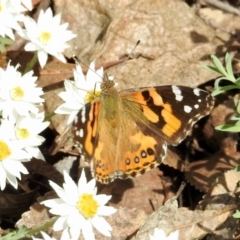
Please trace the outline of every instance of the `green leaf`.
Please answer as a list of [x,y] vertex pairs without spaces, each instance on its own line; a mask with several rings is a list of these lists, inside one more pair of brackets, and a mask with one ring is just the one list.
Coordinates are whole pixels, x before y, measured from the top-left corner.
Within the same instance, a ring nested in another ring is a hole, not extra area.
[[204,68],[211,71],[218,73],[222,75],[222,73],[216,68],[211,66],[205,65],[203,65]]
[[236,210],[236,214],[235,212],[232,216],[235,218],[240,218],[240,211]]
[[230,54],[226,53],[225,59],[227,74],[228,72],[229,78],[231,75],[231,78],[233,82],[236,81],[236,80],[233,73],[232,66],[232,59],[234,55],[232,54]]
[[211,55],[212,61],[214,65],[218,70],[219,72],[220,70],[221,75],[225,76],[227,77],[228,75],[219,59],[214,55]]
[[216,89],[220,87],[220,85],[219,87],[220,81],[225,80],[225,81],[229,81],[233,82],[225,77],[220,77],[218,78],[217,78],[214,84],[214,88]]
[[240,170],[240,165],[238,165],[234,170],[237,172],[239,172]]
[[6,235],[2,237],[0,237],[0,240],[17,240],[28,237],[30,236],[27,234],[27,230],[25,226],[21,226],[20,228],[15,231],[11,232]]
[[5,46],[6,45],[11,45],[14,41],[12,39],[5,37],[1,37],[0,35],[0,52],[5,52],[6,51]]
[[217,130],[223,131],[234,132],[240,132],[240,126],[236,125],[227,124],[225,125],[221,125],[214,128]]
[[237,89],[239,88],[235,85],[229,85],[227,86],[216,88],[216,90],[215,90],[210,94],[213,96],[215,96],[222,93],[232,89]]
[[232,116],[230,119],[234,121],[239,121],[240,120],[240,116]]
[[235,124],[235,126],[239,126],[240,128],[240,120],[238,120]]
[[14,41],[12,39],[8,38],[0,38],[0,42],[5,45],[10,45],[14,43]]

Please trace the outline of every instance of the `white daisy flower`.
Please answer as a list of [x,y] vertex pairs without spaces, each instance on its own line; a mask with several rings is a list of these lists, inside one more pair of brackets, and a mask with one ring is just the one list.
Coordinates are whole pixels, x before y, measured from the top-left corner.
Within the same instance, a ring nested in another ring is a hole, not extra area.
[[45,160],[44,159],[44,157],[38,147],[39,146],[45,141],[44,137],[37,135],[40,133],[45,129],[47,128],[50,123],[48,122],[43,122],[44,120],[44,115],[45,114],[41,113],[37,115],[30,114],[29,116],[22,116],[18,115],[18,116],[15,123],[12,122],[12,129],[14,129],[14,133],[13,133],[15,138],[20,141],[23,146],[25,151],[29,154],[29,158],[35,157],[34,158]]
[[70,114],[68,120],[67,125],[70,125],[73,121],[75,117],[84,104],[92,100],[95,96],[99,96],[101,91],[100,86],[101,81],[102,83],[103,75],[103,67],[95,71],[95,64],[92,62],[87,73],[85,77],[79,64],[76,65],[76,68],[73,73],[74,75],[74,81],[66,80],[64,82],[66,92],[62,92],[58,94],[65,102],[55,110],[55,113],[60,114]]
[[27,116],[31,113],[38,114],[38,109],[36,104],[44,102],[44,99],[40,98],[43,93],[42,88],[36,87],[36,83],[37,77],[32,76],[34,71],[31,71],[22,76],[20,72],[17,71],[18,65],[16,67],[10,66],[10,62],[5,70],[0,67],[0,110],[2,113],[3,118],[9,117],[10,120],[14,120],[18,114],[23,116]]
[[53,227],[54,232],[59,230],[68,229],[72,238],[77,239],[82,231],[84,238],[88,240],[94,240],[95,238],[92,227],[95,227],[98,231],[104,235],[109,237],[111,236],[110,232],[112,228],[109,224],[104,218],[104,216],[108,216],[116,212],[116,209],[105,205],[110,199],[111,197],[104,194],[96,195],[97,190],[95,186],[97,181],[94,179],[87,183],[84,170],[83,170],[77,186],[74,182],[64,170],[64,176],[65,182],[62,188],[53,182],[49,181],[51,185],[56,192],[60,198],[58,198],[44,201],[41,203],[50,208],[50,213],[60,216],[55,223]]
[[36,22],[28,16],[25,17],[24,22],[25,28],[19,34],[24,38],[31,41],[25,45],[25,51],[37,51],[38,57],[39,62],[42,68],[44,67],[47,61],[48,55],[49,54],[55,57],[61,61],[66,63],[66,61],[62,53],[65,49],[69,47],[69,46],[66,42],[77,36],[70,31],[71,30],[66,30],[68,26],[68,22],[60,25],[61,15],[59,14],[53,17],[53,14],[51,8],[48,8],[45,12],[41,9],[39,16],[38,21]]
[[18,186],[16,178],[21,179],[21,177],[20,173],[26,174],[28,173],[27,169],[23,166],[21,162],[25,162],[29,161],[28,154],[22,149],[22,145],[19,141],[11,139],[11,135],[9,134],[9,130],[11,126],[11,124],[7,119],[3,120],[0,126],[0,150],[1,148],[0,155],[0,187],[2,191],[5,187],[6,185],[6,180],[8,180],[11,185],[15,188]]
[[169,236],[166,236],[165,232],[162,229],[156,228],[155,227],[153,236],[150,235],[150,240],[160,240],[158,239],[165,240],[178,240],[179,238],[179,230],[176,231],[171,233]]
[[17,2],[20,2],[16,0],[1,0],[0,3],[0,36],[4,37],[7,36],[12,39],[14,40],[15,38],[13,32],[13,30],[21,31],[21,28],[18,23],[19,14],[22,10],[20,8],[21,5]]

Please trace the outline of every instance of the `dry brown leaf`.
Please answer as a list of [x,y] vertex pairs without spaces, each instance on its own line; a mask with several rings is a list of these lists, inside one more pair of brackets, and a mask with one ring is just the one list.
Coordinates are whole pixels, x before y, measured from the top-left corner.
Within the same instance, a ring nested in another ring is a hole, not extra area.
[[199,211],[201,210],[192,211],[185,208],[179,208],[175,197],[167,201],[163,207],[162,207],[156,212],[149,216],[144,224],[137,233],[135,240],[149,239],[149,234],[153,234],[154,228],[158,227],[163,230],[167,235],[176,230],[179,230],[180,234],[179,236],[179,240],[183,240],[200,239],[207,235],[210,232],[214,231],[218,226],[224,222],[228,215],[231,209],[226,209],[217,211],[215,210],[211,210]]
[[[219,210],[223,209],[227,207],[232,208],[231,211],[236,209],[236,202],[238,201],[235,196],[239,196],[240,190],[237,186],[239,182],[240,176],[240,172],[236,172],[235,170],[231,170],[221,175],[214,183],[208,194],[206,194],[201,202],[198,207],[200,209],[215,209]],[[234,235],[238,227],[238,220],[233,218],[232,215],[233,211],[232,211],[230,215],[226,221],[224,221],[220,228],[214,231],[210,239],[217,239],[217,236],[221,236],[225,239],[234,239]]]
[[120,206],[128,209],[137,208],[149,213],[154,211],[162,206],[163,202],[167,200],[165,194],[164,189],[162,183],[162,172],[160,172],[158,168],[155,168],[142,175],[132,179],[123,180],[119,179],[116,180],[112,183],[108,185],[102,185],[103,187],[100,192],[101,193],[109,195],[113,195],[109,203],[112,206],[119,208]]
[[[234,103],[233,99],[226,100],[222,99],[222,96],[218,96],[220,97],[216,97],[216,102],[222,101],[221,102],[221,103],[216,106],[212,111],[209,116],[209,124],[205,125],[203,129],[204,135],[206,136],[206,140],[208,144],[211,148],[216,150],[219,151],[220,149],[223,150],[222,147],[223,142],[226,138],[230,137],[233,139],[237,139],[237,133],[226,132],[224,131],[215,130],[215,127],[225,124],[230,124],[231,122],[230,118],[232,117],[236,110],[235,109]],[[231,96],[225,96],[225,98],[229,97]]]
[[[63,18],[69,22],[71,27],[79,37],[72,41],[75,45],[75,53],[79,58],[85,62],[92,60],[96,60],[100,63],[102,63],[119,59],[123,56],[128,56],[133,49],[138,40],[142,40],[140,44],[135,50],[133,55],[139,56],[139,59],[127,62],[124,67],[116,76],[116,81],[120,83],[122,89],[128,87],[167,84],[181,84],[191,86],[195,86],[206,81],[216,75],[202,68],[201,64],[210,64],[206,57],[215,52],[216,44],[223,44],[215,38],[215,32],[196,16],[193,10],[183,2],[179,1],[159,0],[143,1],[129,1],[119,4],[113,1],[109,1],[91,2],[82,0],[78,3],[74,1],[67,3],[63,1],[57,0],[55,2],[56,12],[61,11]],[[116,75],[119,67],[110,69],[109,75]]]
[[216,180],[216,178],[221,176],[223,172],[234,168],[239,165],[240,158],[240,154],[239,152],[235,152],[235,154],[228,155],[223,151],[221,151],[214,154],[208,158],[206,159],[196,161],[185,166],[185,173],[186,179],[190,184],[194,186],[198,189],[202,191],[207,192],[212,186]]
[[211,189],[208,192],[204,197],[204,198],[199,205],[199,209],[204,209],[210,206],[216,206],[217,204],[218,209],[219,209],[226,205],[230,205],[235,203],[235,194],[239,193],[240,189],[236,187],[240,178],[240,172],[236,172],[235,170],[232,170],[225,173],[224,173],[219,177],[216,180],[212,185]]
[[182,172],[183,172],[185,167],[183,161],[181,161],[179,155],[170,148],[168,148],[166,157],[165,158],[162,164],[167,165]]
[[207,144],[213,149],[218,151],[212,154],[212,155],[200,160],[191,163],[185,166],[185,173],[186,179],[190,184],[194,186],[198,189],[202,191],[207,192],[211,188],[217,177],[221,176],[222,173],[228,170],[235,168],[239,164],[240,156],[240,152],[238,152],[236,147],[238,142],[237,137],[237,133],[226,132],[215,130],[215,127],[219,125],[231,123],[230,119],[234,112],[235,112],[235,108],[232,99],[225,101],[214,108],[209,117],[209,121],[205,128],[203,129]]
[[37,202],[31,206],[29,211],[26,211],[23,215],[22,213],[22,217],[16,224],[16,225],[19,229],[21,226],[25,226],[29,229],[34,228],[43,224],[50,219],[48,211],[44,206]]
[[[195,13],[183,2],[156,0],[149,1],[132,1],[130,6],[120,8],[107,29],[105,40],[96,48],[92,59],[98,59],[99,62],[104,62],[124,56],[129,55],[139,38],[141,42],[133,54],[140,56],[139,59],[130,61],[124,66],[124,70],[118,73],[115,80],[120,83],[122,88],[137,86],[145,86],[171,84],[179,84],[191,86],[195,86],[214,76],[204,70],[201,65],[208,62],[203,58],[215,51],[215,45],[211,43],[214,38],[214,32],[199,19],[195,17]],[[118,71],[114,68],[109,71],[109,75],[114,75]]]
[[[240,173],[235,171],[229,171],[218,178],[214,185],[207,195],[205,195],[204,199],[194,212],[186,209],[187,208],[181,208],[177,209],[177,202],[174,198],[169,200],[166,204],[148,218],[137,234],[135,239],[147,239],[148,234],[152,234],[155,227],[158,227],[164,230],[166,235],[180,228],[180,239],[200,239],[210,232],[214,231],[213,236],[225,236],[225,239],[233,239],[233,228],[237,227],[236,221],[232,217],[232,212],[236,207],[235,203],[236,199],[233,193],[239,193],[239,189],[235,189],[240,178]],[[218,231],[214,230],[221,225]],[[202,211],[198,209],[205,209]]]
[[39,69],[39,73],[38,84],[39,87],[47,87],[53,84],[60,83],[62,83],[65,79],[69,79],[73,77],[73,69],[75,68],[75,64],[63,63],[60,61],[56,59],[52,59],[45,65],[44,69]]
[[[113,229],[111,233],[112,237],[110,237],[112,238],[106,237],[96,232],[96,239],[99,240],[110,240],[108,239],[117,240],[125,240],[130,238],[139,228],[144,222],[146,220],[147,216],[145,212],[141,210],[136,208],[132,209],[127,209],[120,207],[116,213],[115,214],[108,217],[107,220],[112,227]],[[83,240],[83,238],[80,239]]]
[[[62,20],[69,23],[69,28],[75,33],[79,36],[71,41],[70,40],[71,47],[65,52],[68,57],[72,57],[73,55],[77,55],[83,62],[88,63],[89,59],[92,55],[93,50],[98,41],[102,38],[109,23],[110,18],[103,5],[98,1],[93,1],[83,0],[79,1],[73,0],[64,1],[60,0],[55,0],[54,3],[56,13],[61,12]],[[111,60],[116,60],[115,58]]]
[[[44,205],[40,204],[42,201],[50,199],[56,198],[57,196],[55,192],[51,191],[52,192],[48,192],[44,197],[39,197],[35,203],[31,206],[29,211],[26,211],[23,215],[22,213],[22,218],[16,223],[16,227],[20,228],[21,226],[25,226],[29,229],[39,227],[43,225],[47,222],[51,220],[51,214],[49,214],[48,209]],[[60,239],[61,234],[62,233],[58,231],[53,233],[59,237],[56,239]],[[52,230],[52,228],[49,228],[48,230],[48,234],[51,234]]]
[[211,25],[219,31],[216,32],[226,32],[231,33],[235,31],[235,30],[239,28],[239,16],[232,14],[230,14],[226,11],[221,10],[208,7],[204,7],[204,8],[199,9],[199,13],[201,17],[205,20]]

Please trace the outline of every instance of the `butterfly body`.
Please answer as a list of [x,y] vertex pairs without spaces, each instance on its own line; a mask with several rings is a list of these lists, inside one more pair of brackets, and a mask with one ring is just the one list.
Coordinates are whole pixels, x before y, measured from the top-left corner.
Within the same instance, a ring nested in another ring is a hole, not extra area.
[[209,113],[213,106],[213,98],[206,92],[202,90],[179,86],[161,86],[157,87],[128,89],[120,92],[114,87],[113,81],[105,80],[102,84],[102,91],[100,97],[85,105],[80,111],[73,125],[73,130],[76,141],[80,144],[82,153],[88,161],[92,162],[92,170],[94,175],[97,180],[103,183],[108,183],[112,181],[116,178],[127,178],[137,176],[158,165],[163,161],[167,151],[167,143],[175,145],[180,143],[184,139],[194,123],[199,119]]

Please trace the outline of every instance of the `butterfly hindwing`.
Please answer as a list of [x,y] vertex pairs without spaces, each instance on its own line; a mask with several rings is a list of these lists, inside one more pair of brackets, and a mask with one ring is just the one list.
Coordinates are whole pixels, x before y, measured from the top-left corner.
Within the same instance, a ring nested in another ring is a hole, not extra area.
[[83,106],[76,117],[73,126],[72,130],[75,137],[75,140],[78,146],[80,152],[86,159],[87,160],[91,160],[93,157],[97,141],[98,132],[97,127],[98,129],[98,114],[100,105],[100,101],[92,101]]

